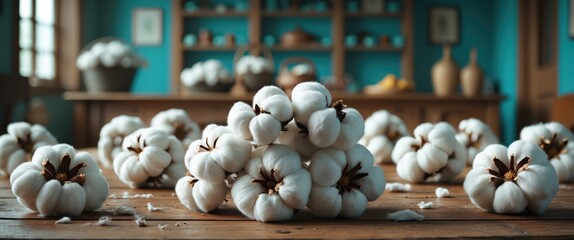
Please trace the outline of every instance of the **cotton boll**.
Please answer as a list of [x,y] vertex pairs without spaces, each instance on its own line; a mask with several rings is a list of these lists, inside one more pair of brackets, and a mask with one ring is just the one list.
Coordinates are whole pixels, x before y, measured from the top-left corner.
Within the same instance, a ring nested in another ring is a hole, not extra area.
[[520,134],[520,138],[521,140],[530,141],[537,143],[540,141],[541,137],[544,138],[550,139],[552,138],[552,134],[549,129],[545,128],[543,124],[535,124],[537,125],[533,125],[525,127],[521,130]]
[[336,140],[333,144],[333,147],[343,150],[346,150],[354,146],[360,139],[363,135],[364,131],[364,120],[361,115],[358,111],[352,108],[347,108],[342,111],[346,113],[345,117],[341,123],[340,131],[339,135]]
[[105,52],[101,54],[99,58],[100,58],[100,62],[101,62],[103,66],[108,67],[112,67],[116,66],[119,62],[119,59],[114,54],[107,52]]
[[106,44],[102,42],[97,42],[91,47],[89,51],[93,54],[93,55],[98,56],[105,52],[106,50]]
[[493,206],[493,210],[498,213],[509,214],[515,214],[520,213],[527,207],[527,202],[524,196],[519,187],[515,184],[508,182],[501,185],[496,191],[494,197]]
[[280,188],[278,193],[285,204],[291,208],[296,209],[303,209],[308,202],[309,196],[311,189],[311,176],[307,170],[301,169],[291,174],[288,175],[283,178],[284,185]]
[[512,142],[508,149],[505,159],[494,157],[490,158],[492,165],[488,163],[489,156],[500,155],[505,148],[495,145],[487,147],[484,151],[478,154],[474,162],[474,167],[465,178],[464,188],[473,203],[482,209],[508,214],[520,213],[527,209],[536,214],[541,214],[550,203],[558,190],[558,183],[556,174],[544,155],[543,150],[530,141],[519,141]]
[[424,180],[425,172],[418,167],[417,158],[417,154],[413,152],[410,152],[405,154],[397,164],[397,173],[399,177],[410,182],[419,182]]
[[417,163],[420,168],[425,172],[430,174],[438,171],[444,167],[447,163],[448,159],[448,155],[444,152],[439,150],[435,145],[431,144],[424,144],[420,150],[416,152]]
[[309,210],[317,217],[329,218],[333,218],[338,216],[343,206],[342,199],[337,189],[332,187],[325,187],[313,185],[310,195],[308,205]]
[[343,206],[339,215],[342,217],[351,218],[357,217],[361,216],[367,207],[368,201],[364,194],[357,190],[353,190],[349,192],[343,192],[341,196],[342,198],[342,206]]
[[[122,150],[121,143],[125,137],[138,129],[143,128],[145,125],[140,118],[124,115],[119,116],[115,117],[108,123],[104,125],[100,131],[100,137],[98,143],[98,154],[100,163],[102,163],[104,167],[108,168],[112,168],[112,161],[115,156]],[[119,143],[115,142],[119,139]]]
[[298,76],[300,76],[306,74],[310,74],[313,72],[313,68],[308,64],[296,64],[291,70],[292,73]]
[[252,119],[249,124],[249,130],[252,135],[254,142],[259,145],[266,145],[271,143],[275,141],[279,136],[281,132],[281,123],[274,118],[268,114],[260,114]]
[[281,122],[285,122],[290,121],[293,117],[293,112],[291,103],[286,95],[274,95],[270,96],[263,100],[258,102],[258,106],[263,110],[267,112],[276,119]]
[[287,220],[291,218],[295,209],[306,205],[311,185],[311,179],[306,169],[302,167],[298,154],[286,146],[278,144],[274,144],[267,147],[264,152],[262,158],[258,157],[250,159],[245,168],[247,174],[239,177],[232,187],[231,192],[232,197],[238,208],[243,214],[258,221],[266,222]]
[[254,212],[253,212],[255,205],[260,193],[265,192],[265,189],[259,184],[251,184],[252,177],[249,175],[245,175],[238,178],[234,184],[231,189],[231,195],[236,206],[239,211],[243,214],[249,218],[254,220]]
[[[108,191],[108,185],[94,159],[89,154],[84,152],[77,154],[71,146],[64,144],[40,147],[34,154],[33,160],[17,167],[14,171],[10,179],[12,187],[12,191],[20,203],[26,207],[34,211],[38,211],[41,215],[60,215],[75,216],[79,215],[84,211],[90,211],[95,210],[101,206],[107,197]],[[66,176],[55,177],[59,170],[66,171]],[[89,195],[90,199],[86,199]]]
[[314,112],[310,117],[308,126],[309,134],[309,138],[312,143],[319,147],[327,147],[332,145],[336,141],[340,131],[341,127],[341,122],[337,119],[336,114],[336,110],[332,108],[327,109]]
[[328,107],[332,100],[330,92],[321,84],[317,82],[302,82],[304,83],[297,84],[292,91],[291,96],[293,108],[295,115],[296,120],[304,125],[308,125],[308,120],[311,114],[317,111],[322,110]]
[[201,153],[194,156],[194,158],[190,161],[189,166],[190,173],[194,176],[200,179],[214,183],[221,183],[225,181],[226,175],[224,170],[214,161],[209,153],[205,152],[206,153]]
[[413,146],[420,146],[418,142],[415,138],[409,137],[401,137],[403,138],[399,139],[394,148],[391,154],[391,158],[396,165],[401,160],[403,156],[409,152],[413,152],[414,151],[412,147]]
[[282,131],[279,136],[276,142],[282,144],[288,145],[295,150],[300,153],[304,161],[310,159],[313,154],[320,148],[311,143],[308,137],[308,133],[306,129],[300,129],[297,125],[297,123],[293,120],[286,125],[287,131]]
[[383,136],[377,136],[373,138],[372,138],[366,146],[367,148],[373,155],[377,164],[386,163],[392,163],[392,159],[391,156],[393,149],[393,145],[387,137]]
[[293,209],[290,208],[282,201],[280,196],[275,194],[273,195],[268,195],[262,194],[257,198],[256,203],[254,207],[254,216],[255,220],[262,222],[270,222],[283,221],[291,219],[294,213]]
[[252,108],[247,104],[243,102],[236,102],[232,107],[229,112],[227,119],[227,123],[229,127],[232,131],[234,133],[238,136],[244,139],[248,140],[252,140],[253,137],[249,128],[251,121],[256,115]]
[[361,188],[359,189],[365,196],[368,201],[373,201],[377,199],[381,195],[382,195],[385,189],[385,177],[382,168],[377,166],[372,166],[374,167],[369,168],[368,175],[362,182]]
[[326,187],[334,185],[341,178],[342,174],[341,168],[342,170],[346,163],[346,156],[344,152],[333,148],[325,148],[327,149],[322,149],[316,152],[311,159],[309,169],[313,177],[313,183],[319,186]]
[[225,183],[215,184],[188,176],[182,178],[177,182],[175,190],[180,202],[187,208],[194,211],[210,212],[218,207],[224,201],[227,191]]

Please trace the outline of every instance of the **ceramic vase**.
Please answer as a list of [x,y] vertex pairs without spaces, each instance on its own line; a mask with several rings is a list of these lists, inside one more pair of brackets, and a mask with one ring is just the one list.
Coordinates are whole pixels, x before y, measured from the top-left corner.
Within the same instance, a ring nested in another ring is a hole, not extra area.
[[431,73],[432,78],[432,82],[435,95],[440,96],[447,96],[456,93],[459,77],[459,68],[455,61],[452,59],[450,46],[443,46],[443,56],[438,62],[433,65]]
[[461,72],[460,76],[463,95],[467,97],[473,97],[478,95],[481,93],[483,82],[483,72],[478,64],[477,59],[477,52],[476,48],[472,48],[470,52],[469,62],[467,66],[465,66]]

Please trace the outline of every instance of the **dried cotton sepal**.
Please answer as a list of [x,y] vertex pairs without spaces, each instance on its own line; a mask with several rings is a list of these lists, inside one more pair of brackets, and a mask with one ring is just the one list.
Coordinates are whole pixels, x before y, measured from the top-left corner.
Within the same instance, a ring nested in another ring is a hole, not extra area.
[[560,182],[567,182],[574,181],[574,134],[561,124],[556,122],[551,122],[549,123],[532,125],[526,127],[521,130],[520,137],[521,140],[532,141],[544,150],[547,155],[548,160],[554,168]]
[[356,109],[347,107],[342,100],[337,101],[329,108],[313,112],[310,116],[307,127],[310,141],[317,146],[322,148],[331,147],[342,150],[347,150],[353,147],[360,139],[364,133],[364,120],[361,114]]
[[304,82],[296,85],[293,89],[291,93],[291,99],[295,116],[295,121],[296,121],[304,126],[307,126],[310,117],[312,113],[321,110],[328,108],[332,101],[332,97],[330,93],[326,87],[322,84],[317,82]]
[[473,118],[462,120],[459,124],[459,131],[456,136],[457,140],[466,148],[467,154],[466,161],[467,165],[472,166],[472,163],[477,153],[483,150],[489,145],[494,144],[499,144],[499,140],[497,136],[493,133],[489,126],[483,122],[477,119]]
[[185,155],[185,164],[190,174],[202,180],[209,181],[213,183],[222,183],[226,179],[227,175],[241,171],[251,156],[252,147],[249,142],[233,134],[228,127],[220,126],[210,125],[204,130],[203,139],[197,140],[191,143]]
[[98,143],[98,160],[104,167],[108,168],[112,168],[113,166],[112,162],[115,156],[122,151],[122,142],[124,138],[138,129],[145,127],[145,125],[141,119],[137,117],[130,116],[124,115],[119,116],[115,117],[108,123],[104,125],[100,131],[100,137]]
[[39,147],[34,154],[31,161],[20,165],[15,169],[10,177],[12,191],[22,205],[43,215],[78,216],[84,211],[91,211],[99,209],[108,196],[109,188],[108,183],[102,174],[94,158],[87,152],[76,153],[74,148],[66,144],[60,144],[52,146]]
[[274,142],[279,136],[283,128],[293,117],[293,111],[291,103],[288,97],[282,90],[275,86],[265,86],[254,95],[252,107],[243,102],[238,102],[233,105],[229,112],[227,120],[227,124],[236,135],[242,138],[253,142],[258,145],[266,145]]
[[269,222],[289,220],[298,209],[303,209],[307,204],[311,187],[311,176],[308,170],[302,167],[299,154],[287,146],[279,144],[274,144],[267,147],[261,157],[255,157],[249,160],[245,168],[246,174],[238,178],[231,188],[231,195],[236,206],[243,214],[249,218],[262,222]]
[[464,183],[464,189],[473,204],[484,210],[505,214],[516,214],[526,211],[541,215],[558,192],[558,180],[554,169],[548,161],[545,152],[532,142],[519,140],[514,142],[507,148],[501,145],[491,145],[477,155],[473,163],[473,167],[466,177]]
[[313,214],[319,217],[331,218],[336,217],[357,217],[363,214],[367,207],[367,202],[376,200],[384,192],[385,186],[385,178],[382,169],[378,166],[373,166],[374,162],[372,154],[362,145],[356,144],[353,148],[343,151],[332,148],[321,149],[312,157],[309,169],[313,182],[309,202],[307,206]]
[[375,112],[365,120],[365,131],[364,136],[360,139],[359,143],[367,147],[368,150],[373,154],[376,163],[393,163],[391,157],[392,151],[397,141],[401,138],[409,135],[405,125],[401,119],[397,116],[392,114],[385,110],[380,110]]
[[154,128],[143,128],[127,136],[124,140],[122,145],[123,151],[114,158],[114,171],[120,180],[132,188],[136,188],[143,185],[152,186],[173,187],[179,179],[185,175],[185,168],[183,160],[184,156],[184,152],[179,141],[173,136],[168,135],[165,131]]
[[397,170],[398,176],[405,180],[412,182],[435,181],[449,181],[461,173],[465,166],[466,154],[463,146],[456,140],[454,128],[445,122],[441,122],[436,124],[424,123],[415,128],[414,133],[414,137],[403,137],[397,143],[392,154],[393,161],[397,164]]
[[296,122],[293,119],[286,127],[287,131],[282,131],[276,142],[280,144],[284,144],[289,146],[295,150],[300,153],[303,161],[308,161],[311,157],[319,148],[309,141],[307,128]]
[[40,125],[31,125],[25,122],[16,122],[8,125],[7,130],[7,134],[0,136],[0,176],[3,175],[9,176],[14,170],[17,167],[21,164],[30,160],[37,149],[43,146],[48,146],[57,144],[56,138],[44,127]]
[[188,147],[190,143],[196,140],[201,138],[201,132],[199,126],[196,122],[192,121],[187,112],[181,109],[170,109],[158,113],[152,118],[151,123],[151,127],[161,129],[167,132],[168,134],[173,135],[180,141],[184,149]]

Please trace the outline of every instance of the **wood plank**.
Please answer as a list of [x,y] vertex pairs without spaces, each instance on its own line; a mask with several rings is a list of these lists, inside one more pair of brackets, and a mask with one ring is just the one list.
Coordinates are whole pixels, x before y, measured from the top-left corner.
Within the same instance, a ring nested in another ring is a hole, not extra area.
[[[54,220],[36,221],[14,221],[0,220],[0,235],[7,238],[88,239],[111,237],[118,239],[146,238],[207,238],[211,239],[232,238],[260,239],[311,238],[372,238],[385,239],[408,238],[447,238],[474,237],[478,238],[523,237],[570,237],[574,232],[571,228],[559,228],[555,227],[571,225],[574,221],[549,221],[537,223],[530,221],[443,221],[401,222],[337,221],[319,220],[312,222],[295,222],[268,224],[251,221],[227,221],[214,223],[209,221],[147,221],[148,227],[138,227],[132,220],[113,221],[107,226],[96,226],[94,221],[74,220],[71,224],[61,225],[54,225]],[[157,226],[167,224],[164,230],[159,230]]]

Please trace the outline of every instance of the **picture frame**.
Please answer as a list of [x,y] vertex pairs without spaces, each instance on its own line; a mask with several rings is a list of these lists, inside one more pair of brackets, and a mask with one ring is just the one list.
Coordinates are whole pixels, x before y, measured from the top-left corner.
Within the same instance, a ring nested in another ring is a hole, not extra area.
[[459,9],[456,7],[431,7],[429,11],[428,32],[429,37],[429,41],[433,44],[442,45],[452,45],[457,44],[460,40],[460,32]]
[[133,10],[132,15],[132,43],[135,45],[140,45],[153,46],[162,45],[163,41],[163,12],[161,8],[138,8]]

